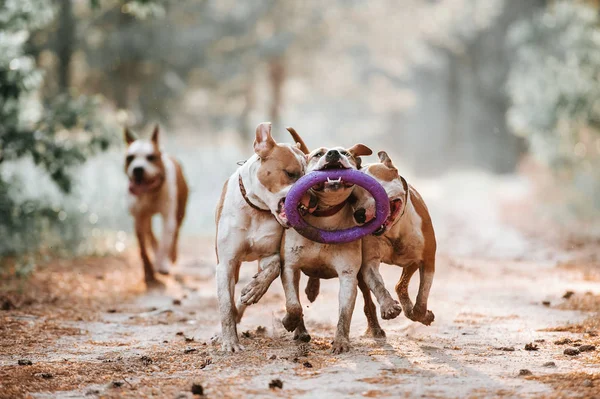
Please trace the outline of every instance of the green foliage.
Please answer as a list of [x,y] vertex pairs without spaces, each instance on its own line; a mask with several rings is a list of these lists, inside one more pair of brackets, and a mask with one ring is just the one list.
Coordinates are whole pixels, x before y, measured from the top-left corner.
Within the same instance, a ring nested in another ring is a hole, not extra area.
[[[26,53],[27,42],[32,32],[47,25],[55,15],[52,0],[6,0],[0,10],[0,171],[3,164],[23,158],[30,158],[35,165],[43,169],[62,192],[69,193],[72,188],[71,173],[74,167],[81,164],[91,155],[109,147],[108,129],[98,115],[99,98],[75,97],[65,94],[57,96],[48,101],[41,100],[40,88],[43,81],[43,73],[37,66],[34,57]],[[18,252],[38,246],[44,231],[51,230],[59,220],[59,213],[42,202],[19,198],[19,181],[5,181],[0,173],[0,235],[4,239],[0,248],[0,255]]]
[[515,134],[524,137],[528,143],[532,154],[552,170],[557,181],[556,190],[564,188],[571,191],[572,208],[582,216],[600,212],[600,30],[597,10],[580,3],[560,1],[550,6],[542,13],[531,20],[520,23],[511,30],[509,43],[514,50],[516,58],[510,73],[507,86],[511,104],[508,114],[508,121]]

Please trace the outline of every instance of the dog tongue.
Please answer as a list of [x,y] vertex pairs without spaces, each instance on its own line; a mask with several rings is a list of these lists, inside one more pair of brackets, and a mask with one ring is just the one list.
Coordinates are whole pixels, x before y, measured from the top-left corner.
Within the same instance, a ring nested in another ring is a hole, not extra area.
[[134,195],[139,195],[143,193],[144,191],[144,187],[142,184],[138,184],[132,181],[130,181],[129,184],[129,192]]

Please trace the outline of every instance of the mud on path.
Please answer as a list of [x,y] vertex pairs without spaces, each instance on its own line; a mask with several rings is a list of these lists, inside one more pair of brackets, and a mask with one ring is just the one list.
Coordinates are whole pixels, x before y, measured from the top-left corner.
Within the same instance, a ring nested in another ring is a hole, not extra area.
[[[587,291],[598,292],[598,283],[573,267],[556,267],[559,263],[578,256],[576,251],[556,248],[523,236],[506,226],[499,217],[498,206],[477,198],[477,204],[460,202],[449,204],[441,186],[422,190],[438,223],[439,255],[430,306],[437,318],[430,328],[410,321],[403,316],[381,323],[387,334],[387,340],[375,340],[361,335],[367,329],[360,296],[356,304],[351,333],[353,348],[349,354],[333,355],[329,353],[337,319],[337,280],[323,281],[319,298],[312,305],[303,297],[306,325],[313,338],[310,344],[297,344],[281,325],[284,307],[281,283],[277,280],[260,303],[249,308],[239,328],[245,352],[233,355],[221,354],[219,345],[210,340],[220,331],[214,280],[214,256],[211,237],[185,239],[182,260],[162,289],[146,291],[141,282],[141,266],[133,250],[122,256],[55,261],[40,269],[27,281],[8,280],[1,283],[0,338],[0,398],[156,397],[175,398],[193,397],[192,384],[201,384],[207,397],[527,397],[598,397],[600,384],[598,352],[592,351],[569,357],[562,352],[571,345],[556,345],[554,341],[568,339],[575,345],[600,343],[593,330],[572,328],[553,329],[585,320],[591,312],[566,310],[565,290],[575,291],[575,298],[584,298]],[[585,377],[573,389],[557,391],[557,374],[571,382],[575,372]],[[400,268],[381,266],[390,291],[399,277]],[[256,269],[255,264],[244,264],[238,290],[250,280]],[[282,380],[283,388],[268,388],[274,379]],[[468,207],[473,214],[467,218],[461,208]],[[519,376],[521,369],[530,370],[531,376]],[[30,360],[32,365],[18,365],[19,360]],[[524,350],[531,342],[538,350]]]

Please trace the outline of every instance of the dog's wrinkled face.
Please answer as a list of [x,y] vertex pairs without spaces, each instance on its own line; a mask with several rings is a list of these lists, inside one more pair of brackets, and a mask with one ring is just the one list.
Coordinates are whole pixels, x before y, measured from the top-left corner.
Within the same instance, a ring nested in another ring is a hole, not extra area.
[[129,179],[129,189],[132,194],[137,195],[157,190],[162,184],[164,180],[164,167],[160,150],[158,144],[158,139],[159,131],[157,125],[153,132],[151,141],[146,140],[136,139],[128,129],[125,129],[125,140],[128,145],[126,153],[125,164],[125,171]]
[[[313,151],[309,154],[307,171],[309,172],[319,170],[352,169],[360,169],[361,163],[360,156],[369,155],[373,152],[369,148],[362,144],[357,144],[348,150],[341,147],[327,148],[322,147]],[[353,184],[345,182],[341,179],[329,179],[326,182],[313,186],[311,190],[318,197],[320,206],[330,207],[341,203],[347,199],[352,193],[354,186]]]
[[275,142],[271,135],[271,123],[262,123],[257,127],[254,147],[255,153],[260,157],[260,164],[257,170],[257,175],[260,187],[253,187],[253,191],[269,208],[280,224],[285,227],[289,227],[284,208],[285,198],[294,183],[305,174],[307,165],[305,156],[297,145],[281,144]]
[[[376,163],[364,166],[363,172],[377,180],[385,190],[390,202],[390,214],[380,229],[373,234],[377,235],[383,234],[396,220],[405,206],[405,202],[407,195],[408,186],[405,180],[399,175],[398,171],[385,151],[380,151],[378,155],[380,159],[380,163]],[[372,196],[368,195],[361,195],[355,205],[354,219],[361,224],[369,221],[375,217],[375,202]]]

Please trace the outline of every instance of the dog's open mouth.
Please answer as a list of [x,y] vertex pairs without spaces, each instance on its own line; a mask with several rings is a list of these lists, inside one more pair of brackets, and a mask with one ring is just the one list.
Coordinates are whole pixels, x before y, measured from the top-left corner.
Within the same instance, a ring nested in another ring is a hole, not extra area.
[[130,178],[129,185],[129,192],[134,195],[139,195],[150,192],[154,191],[159,188],[162,183],[162,178],[159,176],[155,176],[155,177],[138,181]]
[[280,222],[285,223],[286,226],[287,224],[287,217],[285,209],[285,198],[282,198],[279,202],[278,204],[277,213],[280,220]]
[[[323,191],[326,189],[329,191],[336,191],[342,188],[352,187],[354,184],[343,181],[341,177],[340,178],[334,179],[328,178],[326,182],[323,182],[313,186],[312,189],[316,191]],[[328,163],[318,170],[340,170],[349,169],[341,164],[338,160],[337,162]]]
[[390,214],[382,226],[377,229],[373,234],[378,236],[386,232],[389,228],[395,221],[400,213],[402,209],[403,201],[400,197],[391,201],[390,202]]
[[349,169],[346,167],[344,167],[340,161],[336,161],[334,162],[330,162],[324,165],[320,170],[343,169]]

